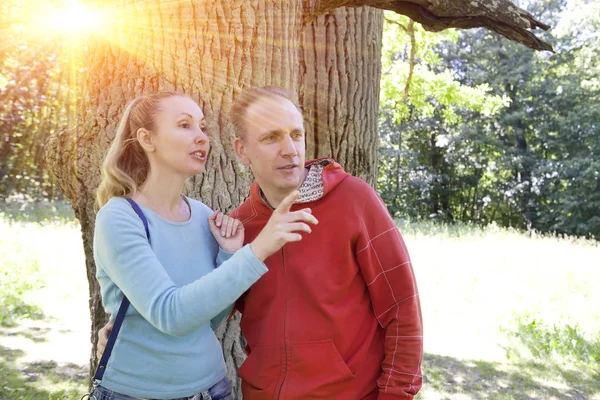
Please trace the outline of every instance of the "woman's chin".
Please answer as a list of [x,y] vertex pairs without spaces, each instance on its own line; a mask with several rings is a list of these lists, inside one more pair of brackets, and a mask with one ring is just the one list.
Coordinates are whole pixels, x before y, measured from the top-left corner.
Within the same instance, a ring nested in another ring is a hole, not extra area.
[[195,168],[191,169],[189,175],[193,176],[194,175],[198,175],[204,173],[206,169],[204,165],[203,165],[200,167],[196,166]]

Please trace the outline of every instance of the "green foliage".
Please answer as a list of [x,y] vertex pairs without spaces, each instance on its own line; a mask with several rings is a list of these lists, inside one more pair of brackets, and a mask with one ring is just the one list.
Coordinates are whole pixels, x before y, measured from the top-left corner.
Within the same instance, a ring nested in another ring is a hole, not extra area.
[[2,204],[0,204],[0,218],[12,223],[17,222],[35,222],[40,224],[57,223],[71,223],[75,221],[75,216],[72,208],[68,202],[63,200],[58,200],[36,199],[29,195],[20,194],[11,196]]
[[415,54],[415,64],[413,69],[407,98],[403,99],[410,70],[409,54],[412,48],[409,32],[410,19],[391,12],[385,12],[386,23],[383,36],[382,57],[381,102],[382,112],[392,116],[394,123],[399,124],[409,119],[414,112],[424,117],[432,117],[438,108],[448,123],[458,123],[461,117],[454,112],[458,108],[464,108],[490,115],[508,104],[509,98],[490,94],[491,88],[485,83],[475,86],[464,85],[454,78],[453,71],[442,64],[441,54],[435,51],[436,47],[448,42],[455,42],[459,36],[457,30],[448,30],[441,33],[426,32],[419,24],[414,24]]
[[598,369],[600,375],[600,334],[596,333],[596,337],[589,339],[585,338],[581,332],[581,328],[567,324],[561,325],[549,325],[534,317],[517,317],[517,328],[513,335],[523,342],[536,358],[544,358],[558,356],[576,363],[589,364]]
[[13,0],[3,2],[0,6],[0,29],[3,33],[2,41],[3,45],[0,51],[0,201],[14,194],[24,193],[37,199],[61,197],[50,176],[42,165],[45,144],[48,137],[73,124],[77,102],[80,94],[81,61],[75,56],[77,52],[73,46],[82,47],[75,42],[67,43],[49,35],[26,36],[20,17],[31,11],[21,2]]
[[513,229],[500,227],[495,224],[491,224],[484,226],[468,222],[459,222],[452,224],[447,224],[435,219],[427,220],[408,221],[408,220],[399,219],[395,222],[403,234],[414,236],[441,237],[445,239],[452,238],[457,239],[464,238],[468,239],[481,238],[492,235],[517,235],[518,233]]
[[[402,94],[408,61],[406,33],[403,37],[392,22],[386,26],[385,40],[399,42],[384,45],[381,105],[379,190],[393,215],[413,220],[436,219],[448,222],[467,221],[541,231],[600,238],[600,165],[597,157],[600,152],[600,38],[594,33],[600,26],[600,18],[569,19],[569,10],[560,0],[531,3],[531,11],[543,20],[559,26],[555,36],[544,34],[558,52],[554,54],[537,53],[482,30],[462,31],[435,42],[428,41],[427,36],[418,44],[420,54],[434,53],[438,56],[419,56],[408,100]],[[591,11],[584,15],[600,15]]]

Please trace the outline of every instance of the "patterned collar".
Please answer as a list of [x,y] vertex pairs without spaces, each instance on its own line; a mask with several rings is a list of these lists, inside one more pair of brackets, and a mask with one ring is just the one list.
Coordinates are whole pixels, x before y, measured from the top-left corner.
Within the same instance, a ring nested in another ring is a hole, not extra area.
[[[330,160],[324,160],[320,162],[312,164],[308,167],[308,173],[307,173],[304,181],[298,190],[299,190],[299,197],[296,201],[295,204],[311,202],[316,200],[322,197],[324,193],[324,187],[322,175],[323,170],[326,165],[330,164]],[[261,198],[267,204],[273,208],[269,203],[261,190],[259,190]]]

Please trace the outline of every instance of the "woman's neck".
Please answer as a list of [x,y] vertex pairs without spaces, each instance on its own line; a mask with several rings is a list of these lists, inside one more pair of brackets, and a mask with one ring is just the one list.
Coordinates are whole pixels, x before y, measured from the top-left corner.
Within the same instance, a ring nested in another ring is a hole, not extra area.
[[187,221],[190,217],[189,205],[182,198],[182,193],[185,182],[185,178],[178,176],[166,176],[166,174],[153,173],[151,169],[146,180],[138,189],[135,195],[132,196],[133,200],[154,211],[166,219],[175,222],[180,222]]

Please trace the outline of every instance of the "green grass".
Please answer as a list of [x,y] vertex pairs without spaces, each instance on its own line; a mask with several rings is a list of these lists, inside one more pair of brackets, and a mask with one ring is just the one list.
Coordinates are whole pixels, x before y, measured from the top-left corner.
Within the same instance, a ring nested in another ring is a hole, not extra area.
[[89,351],[89,317],[87,313],[87,285],[81,237],[77,223],[65,204],[16,206],[15,203],[1,206],[0,213],[0,400],[11,400],[79,399],[87,387],[87,379]]
[[79,399],[85,391],[84,383],[89,368],[68,363],[60,365],[51,361],[45,361],[26,363],[18,362],[19,358],[24,357],[24,351],[12,349],[0,345],[0,398],[4,400],[44,400]]
[[524,234],[492,226],[483,229],[476,226],[442,226],[433,224],[400,226],[412,257],[420,291],[424,320],[426,357],[423,367],[426,383],[419,398],[427,399],[600,399],[597,352],[600,315],[600,248],[597,242],[578,239]]
[[0,251],[0,256],[4,263],[4,267],[0,272],[0,327],[10,327],[15,325],[17,321],[23,318],[31,318],[38,319],[43,317],[42,310],[35,305],[26,303],[23,298],[28,292],[38,289],[41,285],[39,278],[39,266],[36,260],[27,259],[26,257],[19,257],[21,260],[11,257],[11,254],[6,254],[9,249],[5,248]]
[[[418,399],[600,399],[600,377],[598,373],[600,346],[600,248],[596,241],[525,234],[492,226],[484,229],[466,225],[404,224],[401,228],[411,254],[421,294],[425,333],[424,386]],[[53,206],[57,211],[41,207],[36,211],[41,223],[35,217],[0,211],[0,319],[0,400],[37,400],[77,398],[85,391],[89,345],[88,288],[79,226],[64,205]]]

